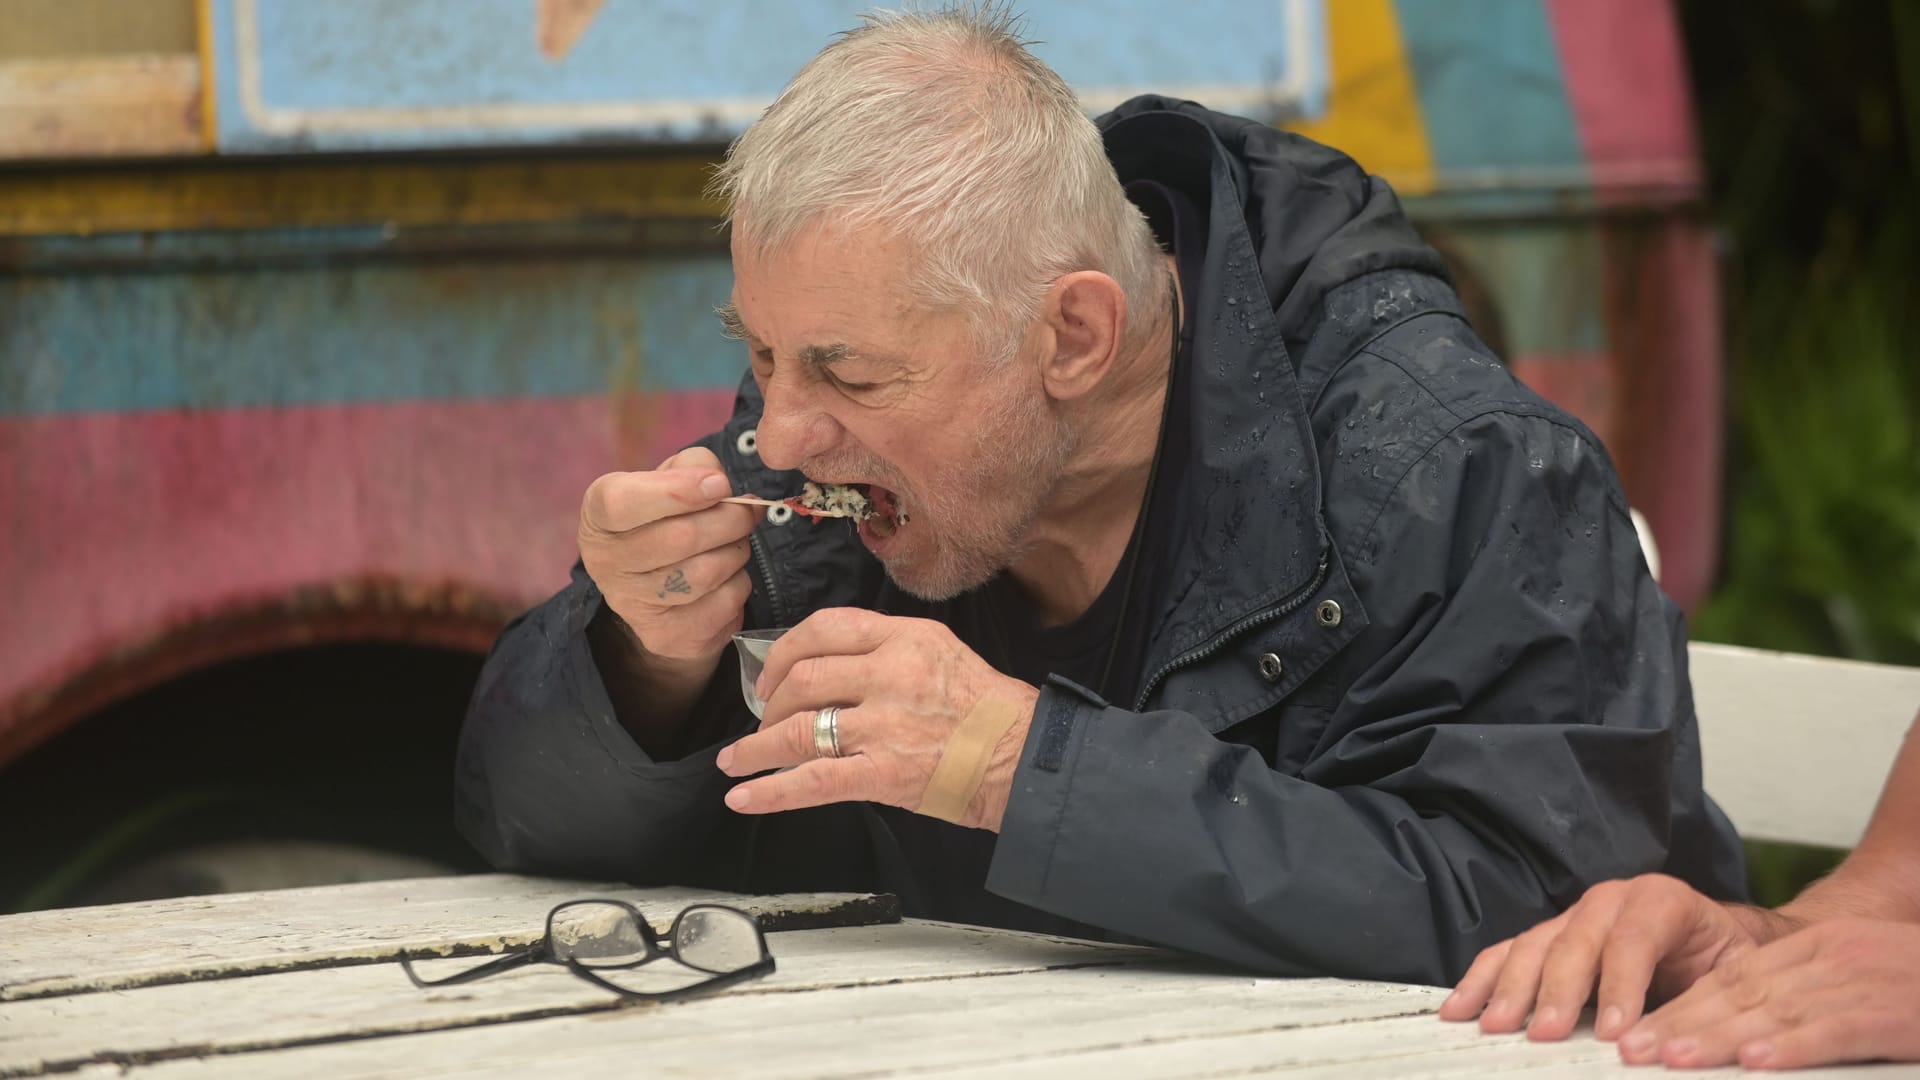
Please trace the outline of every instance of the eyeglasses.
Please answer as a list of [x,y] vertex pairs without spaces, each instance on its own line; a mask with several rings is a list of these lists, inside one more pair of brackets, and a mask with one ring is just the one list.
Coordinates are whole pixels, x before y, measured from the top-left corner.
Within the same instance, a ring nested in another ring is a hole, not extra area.
[[[461,984],[534,963],[555,963],[567,967],[574,975],[628,998],[667,1001],[718,989],[772,972],[776,966],[755,917],[736,908],[705,904],[692,906],[680,912],[663,940],[636,907],[611,899],[585,899],[559,904],[548,915],[545,938],[530,947],[504,955],[461,973],[433,980],[421,979],[403,951],[399,960],[410,981],[423,988]],[[711,977],[686,986],[657,991],[637,990],[609,980],[607,972],[629,971],[666,957]]]

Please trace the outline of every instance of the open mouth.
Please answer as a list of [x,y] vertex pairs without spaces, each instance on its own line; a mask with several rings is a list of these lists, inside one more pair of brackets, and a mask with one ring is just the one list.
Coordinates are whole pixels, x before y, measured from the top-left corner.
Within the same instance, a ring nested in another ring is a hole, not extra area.
[[877,484],[865,484],[870,513],[858,521],[864,537],[880,541],[892,539],[909,521],[909,517],[898,494]]

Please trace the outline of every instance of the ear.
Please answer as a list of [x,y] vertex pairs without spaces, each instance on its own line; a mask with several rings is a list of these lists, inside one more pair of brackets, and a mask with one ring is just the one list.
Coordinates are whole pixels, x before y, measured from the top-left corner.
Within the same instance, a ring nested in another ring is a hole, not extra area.
[[1063,401],[1083,396],[1099,385],[1119,357],[1127,314],[1126,294],[1112,277],[1096,271],[1078,271],[1058,278],[1043,299],[1039,321],[1049,340],[1049,347],[1043,355],[1041,376],[1049,397]]

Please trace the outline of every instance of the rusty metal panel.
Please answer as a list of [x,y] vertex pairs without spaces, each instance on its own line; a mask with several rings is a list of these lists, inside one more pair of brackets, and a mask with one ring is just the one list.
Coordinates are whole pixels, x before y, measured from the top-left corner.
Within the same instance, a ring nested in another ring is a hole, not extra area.
[[279,643],[353,636],[481,646],[507,614],[555,590],[574,557],[573,524],[581,491],[600,471],[649,466],[726,418],[743,360],[710,315],[732,286],[724,256],[521,255],[511,258],[385,260],[208,269],[15,274],[0,283],[0,597],[0,760],[17,753],[90,704],[193,665]]

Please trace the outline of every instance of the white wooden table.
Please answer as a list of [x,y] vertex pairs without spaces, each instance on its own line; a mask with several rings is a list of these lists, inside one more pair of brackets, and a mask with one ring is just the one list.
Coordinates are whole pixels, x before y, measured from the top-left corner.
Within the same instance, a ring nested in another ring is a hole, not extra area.
[[[399,950],[478,954],[537,940],[549,907],[573,897],[612,896],[635,902],[662,929],[682,906],[711,894],[489,875],[216,896],[0,917],[0,1076],[201,1078],[529,1076],[1031,1076],[1170,1077],[1294,1073],[1348,1077],[1477,1076],[1497,1072],[1548,1076],[1649,1075],[1617,1065],[1613,1049],[1583,1033],[1564,1044],[1531,1044],[1519,1037],[1491,1037],[1434,1018],[1443,990],[1325,979],[1255,978],[1160,952],[921,921],[888,922],[874,899],[844,896],[724,897],[791,929],[768,934],[779,969],[769,977],[681,1003],[631,1005],[546,963],[438,991],[414,988],[393,960]],[[1870,1066],[1801,1075],[1920,1076],[1920,1067]],[[420,963],[427,978],[480,962],[469,957]]]

